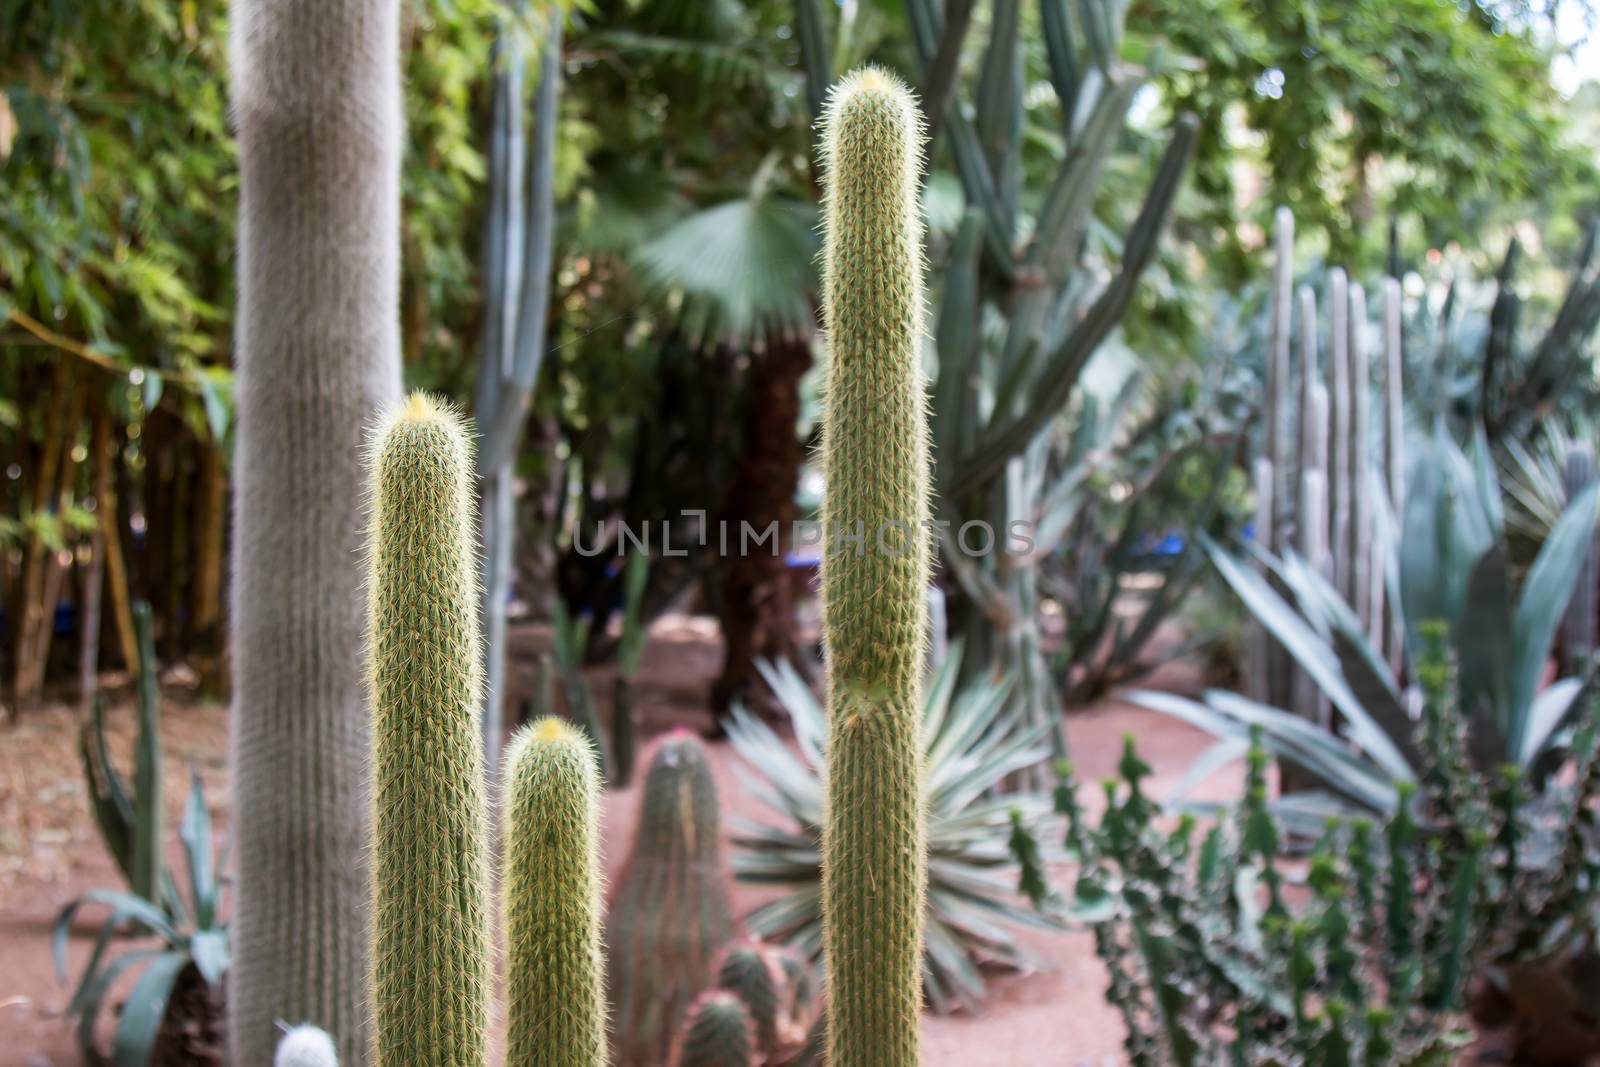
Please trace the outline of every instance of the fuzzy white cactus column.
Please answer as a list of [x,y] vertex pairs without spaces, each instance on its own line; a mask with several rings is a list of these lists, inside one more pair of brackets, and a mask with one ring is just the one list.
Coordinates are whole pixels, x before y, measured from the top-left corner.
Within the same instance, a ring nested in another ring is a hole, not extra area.
[[233,111],[238,135],[241,189],[236,350],[237,402],[231,627],[235,685],[232,732],[237,877],[229,992],[229,1061],[242,1067],[272,1063],[281,1019],[310,1019],[335,1035],[346,1067],[367,1063],[364,986],[368,895],[365,886],[369,709],[362,689],[363,437],[375,411],[399,401],[399,174],[402,138],[398,0],[234,0],[231,7]]

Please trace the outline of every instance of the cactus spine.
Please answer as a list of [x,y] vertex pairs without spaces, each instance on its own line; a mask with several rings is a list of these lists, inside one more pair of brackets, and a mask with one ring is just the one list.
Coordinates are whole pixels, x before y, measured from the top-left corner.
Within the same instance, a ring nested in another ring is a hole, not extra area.
[[688,1004],[711,983],[715,955],[734,933],[722,859],[717,795],[703,746],[692,735],[679,730],[660,744],[648,769],[640,805],[640,818],[632,850],[617,880],[605,927],[607,987],[614,1020],[615,1059],[619,1067],[654,1067],[667,1060]]
[[690,1008],[688,1021],[677,1054],[672,1061],[675,1067],[749,1067],[756,1062],[751,1015],[743,1001],[729,990],[713,989],[700,996]]
[[338,1060],[333,1041],[327,1033],[315,1026],[301,1025],[288,1030],[279,1042],[273,1060],[273,1067],[338,1067]]
[[505,850],[505,916],[509,944],[507,1067],[604,1067],[607,1059],[605,994],[600,940],[599,777],[596,754],[584,735],[562,719],[547,717],[517,733],[508,750],[504,832]]
[[382,1067],[482,1067],[486,1062],[490,973],[486,825],[478,717],[480,680],[477,595],[472,511],[473,463],[467,431],[454,411],[416,393],[379,430],[371,458],[374,504],[370,574],[370,664],[374,703],[374,762],[372,981],[376,1062]]
[[829,360],[823,442],[825,468],[823,602],[828,657],[829,774],[823,842],[823,920],[829,972],[829,1063],[834,1067],[903,1067],[918,1062],[925,843],[919,731],[929,558],[926,534],[929,488],[929,445],[919,353],[923,292],[918,182],[921,160],[920,118],[906,87],[880,70],[868,67],[835,86],[823,124],[825,180],[824,311]]

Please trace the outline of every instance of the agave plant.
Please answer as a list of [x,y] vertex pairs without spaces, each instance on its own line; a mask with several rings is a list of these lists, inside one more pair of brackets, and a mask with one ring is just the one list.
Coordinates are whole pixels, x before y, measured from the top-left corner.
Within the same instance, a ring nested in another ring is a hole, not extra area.
[[[1553,526],[1513,596],[1499,486],[1483,435],[1476,436],[1471,457],[1441,431],[1410,446],[1414,456],[1399,537],[1381,521],[1393,603],[1399,606],[1407,662],[1416,664],[1429,622],[1443,623],[1458,668],[1455,694],[1468,741],[1468,756],[1478,769],[1517,766],[1532,786],[1539,789],[1561,758],[1568,723],[1588,679],[1571,676],[1540,688],[1555,633],[1591,546],[1598,499],[1594,486],[1572,498]],[[1220,575],[1316,685],[1342,721],[1338,729],[1325,728],[1305,717],[1228,692],[1208,690],[1199,701],[1164,693],[1132,692],[1135,703],[1184,719],[1218,736],[1220,742],[1196,763],[1177,790],[1180,799],[1187,786],[1246,751],[1251,727],[1260,726],[1264,744],[1276,757],[1297,765],[1326,788],[1288,798],[1284,813],[1293,825],[1314,827],[1330,809],[1348,805],[1387,815],[1397,804],[1396,782],[1417,780],[1419,773],[1412,700],[1354,612],[1317,569],[1292,553],[1280,559],[1256,548],[1252,553],[1288,592],[1286,597],[1245,559],[1207,539],[1205,547]]]
[[[1012,682],[985,680],[957,692],[962,647],[956,642],[928,686],[923,724],[929,865],[924,981],[928,1001],[937,1011],[979,1007],[987,991],[980,966],[987,963],[1019,968],[1029,962],[1013,936],[1013,925],[1053,928],[1054,923],[1030,910],[1015,896],[1015,862],[1006,846],[1013,808],[1031,822],[1050,813],[1050,799],[1042,794],[995,794],[1008,775],[1036,766],[1049,756],[1048,723],[1025,725],[1020,708],[1007,709]],[[820,838],[824,795],[826,719],[824,710],[793,665],[760,663],[760,671],[790,719],[796,744],[790,745],[772,727],[740,706],[734,707],[727,733],[743,763],[739,771],[748,791],[784,820],[780,823],[735,819],[733,871],[741,881],[787,887],[788,893],[755,909],[746,919],[750,932],[765,939],[787,942],[813,958],[821,955]]]
[[[195,770],[179,831],[188,874],[186,894],[163,861],[161,835],[161,758],[157,728],[157,695],[148,605],[138,604],[134,613],[140,654],[135,788],[131,791],[108,758],[102,708],[97,704],[80,740],[93,812],[105,843],[128,882],[129,890],[95,889],[66,904],[54,922],[52,940],[55,965],[62,982],[67,980],[67,947],[73,920],[85,907],[100,906],[108,910],[64,1014],[77,1020],[77,1042],[87,1063],[103,1062],[94,1034],[112,985],[125,973],[139,974],[121,1009],[114,1036],[114,1060],[118,1067],[137,1067],[154,1062],[174,1062],[198,1050],[179,1047],[198,1040],[219,1057],[222,1015],[222,982],[231,958],[228,931],[222,918],[224,890],[200,777]],[[107,960],[107,952],[116,937],[129,933],[160,938],[160,946],[137,948]]]

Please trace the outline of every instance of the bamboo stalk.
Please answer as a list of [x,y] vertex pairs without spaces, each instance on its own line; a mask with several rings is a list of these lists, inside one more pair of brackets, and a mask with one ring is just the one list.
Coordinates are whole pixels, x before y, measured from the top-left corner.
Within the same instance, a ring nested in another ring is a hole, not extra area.
[[93,448],[96,477],[96,510],[104,543],[105,563],[119,647],[126,668],[131,678],[137,674],[139,662],[138,647],[134,626],[126,563],[122,550],[121,531],[115,482],[115,469],[120,451],[108,416],[102,413],[96,421]]
[[227,481],[220,442],[197,441],[200,457],[197,475],[199,496],[195,526],[195,557],[190,594],[191,635],[197,654],[201,692],[210,696],[218,696],[223,692],[222,580],[225,545]]

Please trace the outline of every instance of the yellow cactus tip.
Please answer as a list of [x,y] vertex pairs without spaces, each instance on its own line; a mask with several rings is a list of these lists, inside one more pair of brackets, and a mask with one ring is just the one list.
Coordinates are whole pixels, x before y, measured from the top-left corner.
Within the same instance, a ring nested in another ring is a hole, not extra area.
[[415,391],[408,395],[401,413],[401,418],[410,421],[429,421],[439,418],[441,413],[440,407],[430,395],[422,391]]
[[570,724],[565,720],[551,716],[542,719],[534,726],[532,735],[534,740],[541,743],[563,742],[572,738],[574,731]]

